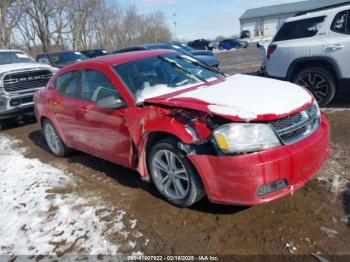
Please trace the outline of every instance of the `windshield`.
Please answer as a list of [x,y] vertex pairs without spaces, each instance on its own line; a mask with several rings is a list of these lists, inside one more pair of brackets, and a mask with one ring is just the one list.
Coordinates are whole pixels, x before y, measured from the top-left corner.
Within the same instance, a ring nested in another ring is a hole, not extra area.
[[18,63],[35,63],[35,61],[27,55],[25,53],[19,52],[0,52],[0,65]]
[[83,60],[88,59],[88,57],[79,52],[66,52],[68,53],[64,53],[52,54],[50,55],[54,65],[66,65],[71,64],[75,62]]
[[159,56],[142,59],[115,66],[114,69],[133,94],[137,101],[142,101],[145,99],[162,95],[186,88],[198,84],[215,80],[224,76],[217,72],[212,70],[199,62],[199,61],[189,56],[174,54]]

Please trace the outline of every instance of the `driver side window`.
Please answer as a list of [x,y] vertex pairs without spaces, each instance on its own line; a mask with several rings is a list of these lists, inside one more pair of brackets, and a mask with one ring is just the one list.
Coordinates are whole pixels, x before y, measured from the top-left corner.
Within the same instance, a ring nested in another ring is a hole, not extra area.
[[81,91],[81,99],[94,102],[104,98],[113,96],[116,99],[122,99],[119,93],[107,76],[100,72],[95,70],[86,70],[83,71]]

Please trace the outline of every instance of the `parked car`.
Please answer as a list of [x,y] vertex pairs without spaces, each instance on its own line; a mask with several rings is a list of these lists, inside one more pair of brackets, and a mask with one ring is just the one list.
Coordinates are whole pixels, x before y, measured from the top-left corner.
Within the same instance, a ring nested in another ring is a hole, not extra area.
[[171,50],[153,50],[123,53],[87,60],[70,65],[62,69],[51,79],[46,88],[35,94],[35,112],[50,150],[55,156],[64,156],[73,148],[138,171],[143,179],[153,183],[162,196],[173,204],[188,207],[207,195],[211,202],[239,205],[253,205],[265,203],[292,193],[302,187],[323,165],[329,154],[329,124],[325,114],[321,113],[312,95],[302,87],[286,82],[265,78],[238,74],[228,77],[202,65],[190,57]]
[[207,40],[203,39],[198,39],[191,42],[188,42],[188,46],[192,47],[193,48],[199,50],[212,50],[212,48],[210,44],[211,42]]
[[210,42],[210,46],[211,50],[218,49],[219,49],[219,45],[220,41],[216,40]]
[[247,38],[251,38],[251,34],[249,30],[243,30],[241,33],[240,38],[243,39]]
[[33,112],[34,105],[33,100],[33,95],[35,91],[45,86],[51,77],[57,71],[58,70],[47,65],[43,65],[36,62],[27,54],[19,50],[0,50],[0,121],[4,121],[8,119],[20,116],[29,112]]
[[263,56],[262,63],[259,73],[258,71],[258,74],[264,76],[265,74],[265,70],[267,59],[267,52],[268,48],[271,43],[273,39],[272,37],[266,37],[257,42],[257,48],[259,48],[261,52],[262,58]]
[[220,41],[219,45],[218,46],[220,50],[229,50],[233,48],[247,48],[249,45],[247,41],[244,41],[240,39],[236,38],[237,39],[227,39]]
[[91,49],[87,50],[83,50],[79,51],[81,53],[86,56],[90,58],[94,58],[100,56],[104,56],[109,54],[106,50],[102,49]]
[[220,62],[219,58],[211,54],[209,55],[206,53],[201,53],[207,51],[200,51],[197,53],[188,52],[184,46],[176,44],[170,43],[154,43],[152,44],[146,44],[138,46],[130,47],[125,48],[112,51],[112,54],[129,52],[131,51],[135,51],[163,49],[168,49],[175,50],[182,53],[182,54],[187,55],[199,60],[199,61],[204,63],[211,67],[218,68],[220,63]]
[[347,5],[320,11],[313,12],[287,19],[285,23],[277,33],[268,49],[266,64],[266,74],[272,77],[290,81],[307,88],[314,94],[319,104],[322,106],[329,104],[333,99],[337,93],[349,92],[350,78],[350,4]]
[[36,56],[36,60],[40,63],[47,64],[57,68],[61,68],[67,65],[83,60],[90,58],[80,52],[74,51],[56,51],[54,52],[42,53]]
[[196,56],[200,55],[207,56],[214,56],[214,53],[212,51],[208,50],[198,50],[194,49],[186,44],[177,42],[172,42],[168,44],[172,45],[175,49],[180,50],[182,50],[192,54],[192,55]]

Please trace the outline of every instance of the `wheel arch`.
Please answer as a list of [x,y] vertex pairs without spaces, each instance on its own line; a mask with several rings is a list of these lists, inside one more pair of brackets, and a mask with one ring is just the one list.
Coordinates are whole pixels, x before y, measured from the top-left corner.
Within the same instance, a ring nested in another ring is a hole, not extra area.
[[42,115],[39,120],[40,126],[43,131],[43,125],[45,120],[47,120],[52,123],[52,124],[57,131],[60,137],[64,143],[68,146],[71,145],[67,142],[69,142],[64,135],[64,134],[58,122],[54,121],[51,119],[46,115]]
[[290,66],[288,70],[287,77],[287,81],[292,81],[296,74],[302,70],[308,67],[320,67],[326,69],[333,75],[336,80],[337,81],[340,77],[341,79],[341,72],[339,67],[337,63],[333,59],[325,57],[307,57],[305,58],[300,58],[295,60]]

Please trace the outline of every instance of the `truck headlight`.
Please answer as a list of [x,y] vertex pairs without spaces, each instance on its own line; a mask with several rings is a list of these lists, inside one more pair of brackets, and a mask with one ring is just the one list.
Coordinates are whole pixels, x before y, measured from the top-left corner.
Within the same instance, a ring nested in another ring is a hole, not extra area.
[[273,130],[269,125],[263,124],[236,123],[235,123],[231,123],[223,126],[217,129],[212,133],[218,145],[221,150],[227,153],[244,153],[261,151],[275,147],[280,146],[281,144],[279,139]]

